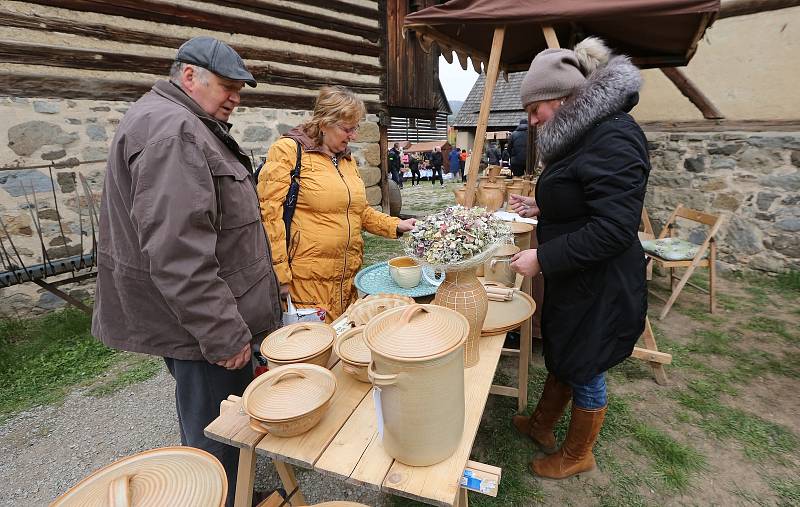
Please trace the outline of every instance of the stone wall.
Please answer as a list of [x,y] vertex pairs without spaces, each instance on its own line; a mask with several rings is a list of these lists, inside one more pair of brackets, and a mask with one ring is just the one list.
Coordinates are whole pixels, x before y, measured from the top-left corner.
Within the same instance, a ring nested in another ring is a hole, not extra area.
[[[708,213],[725,215],[725,222],[718,237],[720,267],[732,269],[751,269],[775,272],[789,269],[800,270],[800,151],[800,133],[755,133],[751,132],[703,133],[680,133],[646,132],[650,143],[652,168],[646,203],[656,234],[678,203]],[[696,242],[703,241],[703,227],[684,227],[681,234]]]
[[[43,263],[41,243],[33,219],[40,224],[48,257],[55,259],[91,251],[92,233],[88,218],[87,201],[76,173],[85,175],[98,203],[102,191],[106,157],[117,126],[131,103],[125,102],[86,100],[52,100],[0,97],[0,141],[0,168],[54,164],[48,168],[0,171],[0,215],[25,265]],[[282,134],[305,120],[310,113],[303,111],[240,107],[231,118],[233,125],[232,133],[246,152],[257,159],[266,155],[266,148]],[[379,206],[381,201],[380,139],[377,115],[369,115],[362,124],[357,142],[350,144],[367,188],[369,204]],[[63,302],[32,283],[0,289],[0,314],[25,316],[62,306]],[[82,298],[92,296],[94,281],[61,288]],[[39,211],[37,215],[31,216],[34,190]],[[0,234],[6,249],[11,250],[4,234]],[[88,161],[100,161],[88,164],[77,164]],[[59,216],[64,229],[59,224]]]

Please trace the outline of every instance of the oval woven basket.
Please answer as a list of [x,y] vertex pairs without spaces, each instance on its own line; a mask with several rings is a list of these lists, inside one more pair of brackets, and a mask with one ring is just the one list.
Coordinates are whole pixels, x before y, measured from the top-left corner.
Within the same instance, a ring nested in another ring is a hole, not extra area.
[[348,314],[356,326],[366,325],[372,318],[387,310],[400,306],[405,306],[415,303],[413,299],[409,297],[400,295],[387,295],[379,296],[375,295],[354,302],[350,309],[348,310]]
[[333,396],[336,389],[336,379],[332,372],[321,366],[304,363],[299,363],[275,368],[259,376],[248,385],[242,397],[243,408],[250,417],[266,422],[282,422],[299,418],[310,414],[327,403]]
[[180,446],[154,449],[124,458],[98,470],[81,481],[55,500],[51,505],[57,507],[104,507],[111,505],[191,507],[221,507],[225,502],[228,486],[224,468],[214,456],[200,449]]
[[303,362],[307,359],[315,357],[331,349],[337,332],[329,325],[324,323],[310,323],[302,322],[283,327],[275,331],[266,337],[262,343],[260,350],[262,355],[268,359],[278,364],[285,364],[297,362]]

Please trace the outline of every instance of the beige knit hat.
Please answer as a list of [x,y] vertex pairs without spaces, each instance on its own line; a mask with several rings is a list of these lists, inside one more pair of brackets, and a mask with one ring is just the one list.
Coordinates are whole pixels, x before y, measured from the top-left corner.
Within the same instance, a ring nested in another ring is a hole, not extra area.
[[521,85],[520,94],[523,108],[534,102],[550,100],[571,95],[575,90],[585,83],[588,75],[598,67],[604,65],[609,59],[610,51],[600,39],[589,37],[575,46],[574,50],[566,49],[546,49],[536,55]]

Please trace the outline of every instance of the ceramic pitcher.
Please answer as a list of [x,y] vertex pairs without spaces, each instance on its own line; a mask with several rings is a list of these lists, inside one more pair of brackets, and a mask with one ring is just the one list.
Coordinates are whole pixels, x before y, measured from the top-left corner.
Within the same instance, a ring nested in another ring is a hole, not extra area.
[[503,245],[496,250],[492,258],[488,260],[484,263],[484,276],[487,281],[493,281],[501,283],[508,287],[514,287],[516,279],[516,273],[511,267],[512,257],[521,250],[516,245]]

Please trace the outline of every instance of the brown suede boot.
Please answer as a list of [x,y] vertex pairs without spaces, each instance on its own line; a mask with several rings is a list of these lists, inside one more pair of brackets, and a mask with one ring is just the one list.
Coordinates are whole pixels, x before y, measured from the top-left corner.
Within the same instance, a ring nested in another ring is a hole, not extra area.
[[599,409],[582,409],[573,405],[572,416],[567,436],[561,448],[554,454],[533,461],[531,466],[535,475],[551,479],[564,479],[579,473],[589,471],[597,467],[592,449],[603,423],[607,407]]
[[529,436],[543,452],[550,454],[555,453],[557,449],[553,428],[561,417],[572,396],[572,389],[569,385],[559,382],[553,374],[549,373],[545,382],[542,393],[532,416],[515,415],[512,419],[512,423],[519,433]]

